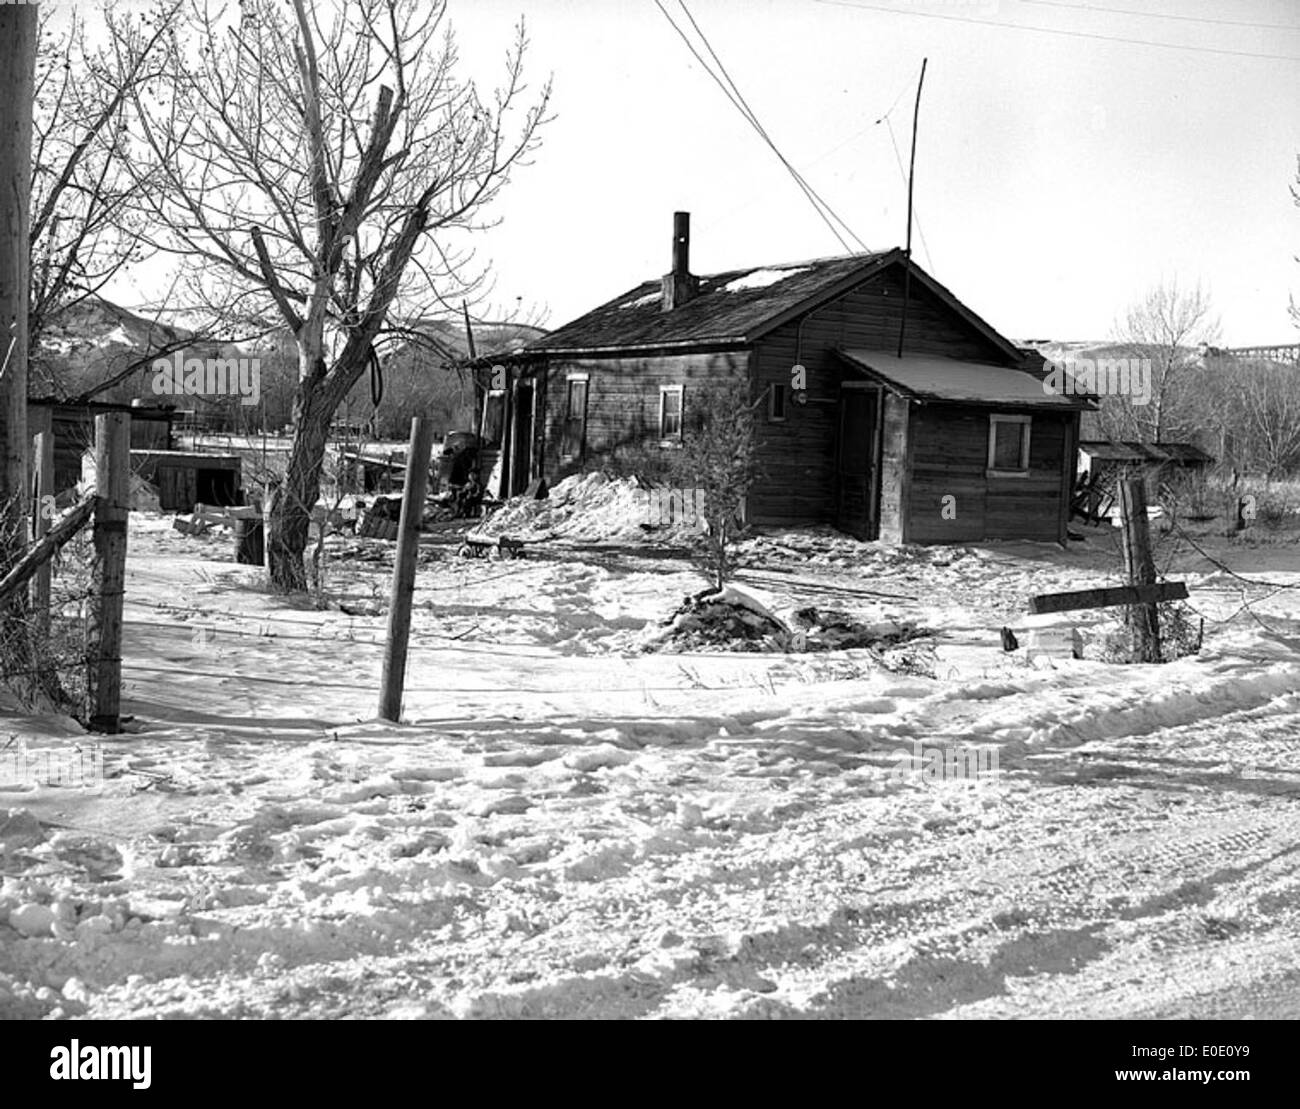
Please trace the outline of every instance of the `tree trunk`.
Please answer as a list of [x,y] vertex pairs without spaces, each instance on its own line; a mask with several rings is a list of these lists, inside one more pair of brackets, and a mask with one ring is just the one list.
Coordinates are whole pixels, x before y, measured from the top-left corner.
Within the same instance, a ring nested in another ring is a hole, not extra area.
[[294,402],[294,435],[284,481],[273,493],[268,522],[267,555],[272,585],[287,592],[305,592],[308,586],[303,556],[308,545],[311,513],[319,498],[326,451],[332,419],[340,404],[365,371],[367,363],[368,342],[349,342],[333,368],[326,373],[323,360],[318,360],[314,370],[301,380]]

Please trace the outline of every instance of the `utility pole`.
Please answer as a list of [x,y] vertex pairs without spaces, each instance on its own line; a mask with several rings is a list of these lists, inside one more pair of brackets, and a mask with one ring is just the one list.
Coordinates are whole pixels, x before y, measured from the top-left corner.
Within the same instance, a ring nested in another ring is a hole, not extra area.
[[12,544],[13,552],[0,551],[0,566],[9,560],[6,554],[20,552],[28,541],[25,526],[30,491],[27,484],[28,458],[32,448],[27,428],[27,384],[28,354],[30,183],[35,66],[38,31],[38,8],[32,4],[0,4],[0,155],[0,508],[7,537],[0,542]]

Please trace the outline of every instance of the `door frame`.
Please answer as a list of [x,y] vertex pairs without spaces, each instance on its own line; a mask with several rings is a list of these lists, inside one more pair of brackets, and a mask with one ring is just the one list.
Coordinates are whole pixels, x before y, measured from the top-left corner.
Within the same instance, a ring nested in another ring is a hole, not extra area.
[[[535,461],[534,443],[535,439],[538,399],[537,383],[532,378],[520,378],[514,382],[511,392],[511,414],[508,440],[509,444],[508,466],[505,496],[513,496],[523,492],[534,475]],[[520,404],[521,394],[526,391],[529,399],[526,405]],[[526,421],[526,429],[520,426]]]
[[884,390],[882,386],[869,380],[845,380],[840,383],[840,394],[836,402],[837,417],[835,463],[837,486],[836,520],[838,527],[841,495],[838,485],[843,473],[841,462],[844,442],[845,393],[871,392],[875,407],[871,431],[871,441],[868,452],[870,471],[866,496],[867,516],[865,534],[868,541],[879,539],[881,478],[884,401]]

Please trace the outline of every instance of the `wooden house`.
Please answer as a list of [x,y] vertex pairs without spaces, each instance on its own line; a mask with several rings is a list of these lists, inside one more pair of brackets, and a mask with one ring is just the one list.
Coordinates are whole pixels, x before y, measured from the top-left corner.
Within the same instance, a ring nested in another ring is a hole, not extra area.
[[[1081,414],[1093,402],[1049,387],[1042,358],[1013,345],[898,249],[695,277],[689,270],[689,217],[676,213],[671,271],[661,279],[646,282],[496,362],[501,388],[485,398],[485,407],[502,426],[501,494],[519,493],[533,477],[557,478],[600,464],[612,451],[637,442],[670,450],[678,443],[698,385],[711,376],[732,375],[747,381],[758,418],[758,459],[763,477],[750,492],[745,512],[753,525],[831,525],[861,538],[930,544],[1014,538],[1065,542]],[[906,311],[903,354],[897,353]]]

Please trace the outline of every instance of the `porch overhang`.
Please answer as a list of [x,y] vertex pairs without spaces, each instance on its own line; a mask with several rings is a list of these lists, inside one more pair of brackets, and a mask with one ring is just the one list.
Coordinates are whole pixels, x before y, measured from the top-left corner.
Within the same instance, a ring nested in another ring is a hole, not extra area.
[[867,378],[902,397],[922,403],[933,402],[1003,408],[1013,407],[1067,411],[1086,411],[1096,408],[1095,402],[1088,396],[1062,392],[1050,374],[1042,377],[1018,368],[965,361],[941,356],[903,354],[901,358],[894,353],[874,350],[838,348],[836,353],[842,361]]

